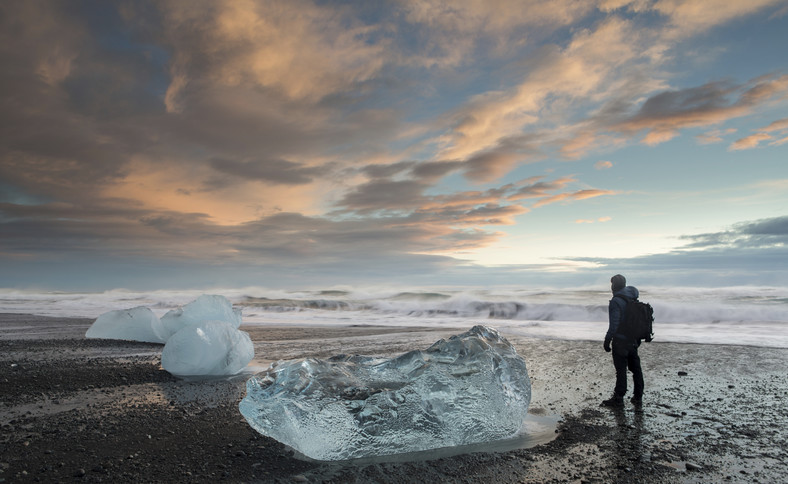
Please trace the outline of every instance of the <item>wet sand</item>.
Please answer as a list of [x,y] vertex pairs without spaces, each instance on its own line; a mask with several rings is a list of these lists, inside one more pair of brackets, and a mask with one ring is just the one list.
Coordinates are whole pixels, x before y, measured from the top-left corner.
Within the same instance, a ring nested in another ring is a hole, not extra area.
[[[90,339],[82,337],[93,320],[0,314],[0,482],[322,482],[353,483],[466,482],[470,483],[613,482],[785,482],[788,477],[788,401],[788,349],[660,343],[645,344],[640,348],[647,389],[642,410],[628,404],[617,412],[597,406],[612,390],[614,374],[611,359],[598,342],[575,342],[507,336],[527,362],[534,392],[530,412],[536,417],[560,417],[554,440],[530,448],[439,457],[435,452],[412,456],[408,463],[386,458],[373,462],[318,463],[298,459],[284,446],[251,430],[237,409],[248,374],[225,380],[190,382],[178,380],[159,368],[161,345]],[[436,340],[468,329],[365,327],[276,327],[249,325],[243,327],[255,342],[257,367],[276,359],[340,354],[391,355],[430,345]]]

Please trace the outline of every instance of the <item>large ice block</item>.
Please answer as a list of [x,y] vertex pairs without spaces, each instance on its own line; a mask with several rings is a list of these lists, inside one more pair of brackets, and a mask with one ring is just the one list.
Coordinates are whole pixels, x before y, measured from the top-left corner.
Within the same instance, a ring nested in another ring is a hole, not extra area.
[[249,379],[247,383],[247,394],[240,404],[240,411],[254,429],[291,447],[308,457],[319,460],[339,460],[404,453],[501,440],[516,434],[521,429],[530,401],[531,389],[525,361],[505,338],[494,329],[476,325],[468,332],[437,342],[424,351],[416,350],[391,359],[340,355],[327,360],[311,359],[277,362],[267,370]]
[[163,369],[179,377],[198,376],[212,376],[233,375],[241,371],[254,357],[254,347],[248,334],[235,328],[232,324],[224,321],[204,321],[199,323],[186,326],[168,339],[162,351],[161,361]]
[[112,339],[158,343],[165,343],[169,335],[159,319],[149,308],[141,306],[129,309],[111,311],[101,314],[86,332],[86,338],[93,338]]
[[179,308],[171,310],[162,316],[161,320],[165,330],[169,333],[168,337],[176,333],[183,328],[190,325],[195,325],[208,320],[224,321],[231,324],[236,328],[240,326],[242,321],[241,310],[233,308],[232,304],[226,297],[219,295],[202,295],[195,300]]

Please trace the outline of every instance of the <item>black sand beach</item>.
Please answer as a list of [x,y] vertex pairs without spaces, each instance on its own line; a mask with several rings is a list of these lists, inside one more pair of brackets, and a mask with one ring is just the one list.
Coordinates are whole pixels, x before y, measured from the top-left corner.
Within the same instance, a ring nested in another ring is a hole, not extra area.
[[[277,482],[396,483],[423,482],[579,483],[610,482],[786,482],[788,478],[788,349],[658,343],[644,344],[641,353],[648,391],[641,411],[630,405],[616,412],[597,405],[612,389],[613,367],[600,342],[542,340],[506,335],[527,362],[534,389],[530,412],[537,416],[560,415],[555,439],[535,447],[499,452],[482,452],[431,459],[426,454],[411,462],[321,463],[300,460],[282,445],[253,431],[237,410],[248,374],[229,380],[190,382],[177,380],[159,367],[161,345],[84,339],[83,335],[93,320],[0,314],[0,426],[0,482]],[[421,347],[468,328],[453,329],[373,327],[314,328],[243,326],[252,335],[258,360],[331,355],[341,353],[390,355]]]

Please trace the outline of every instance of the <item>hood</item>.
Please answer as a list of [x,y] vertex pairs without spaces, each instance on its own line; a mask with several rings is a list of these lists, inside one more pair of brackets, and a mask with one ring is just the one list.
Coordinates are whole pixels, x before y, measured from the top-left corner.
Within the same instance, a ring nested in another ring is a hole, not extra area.
[[633,286],[627,286],[622,289],[614,293],[614,295],[622,295],[629,298],[636,299],[639,297],[639,293],[638,289]]

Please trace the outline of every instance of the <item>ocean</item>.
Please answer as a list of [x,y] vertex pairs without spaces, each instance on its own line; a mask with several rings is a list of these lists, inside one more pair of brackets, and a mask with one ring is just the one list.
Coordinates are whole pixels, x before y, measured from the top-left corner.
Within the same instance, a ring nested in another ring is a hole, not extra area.
[[[548,289],[497,288],[337,288],[286,291],[261,288],[161,291],[114,290],[95,293],[50,292],[0,289],[0,312],[37,314],[45,316],[94,318],[106,311],[142,306],[148,306],[158,315],[192,301],[202,294],[222,294],[242,310],[244,325],[334,325],[418,326],[462,328],[482,324],[494,327],[505,333],[538,338],[601,341],[607,328],[607,306],[611,294],[598,288]],[[788,288],[746,286],[717,288],[642,288],[640,299],[651,304],[655,315],[655,342],[726,344],[788,348]]]

